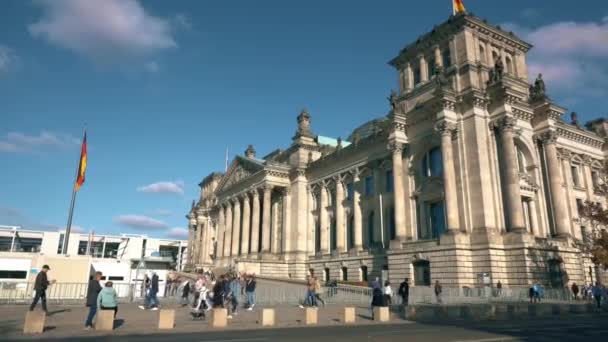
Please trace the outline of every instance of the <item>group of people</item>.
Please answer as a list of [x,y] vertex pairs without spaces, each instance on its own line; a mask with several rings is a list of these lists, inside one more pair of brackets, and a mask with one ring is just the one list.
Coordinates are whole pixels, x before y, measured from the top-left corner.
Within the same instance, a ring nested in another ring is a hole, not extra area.
[[578,295],[580,291],[582,300],[590,300],[595,299],[597,307],[600,308],[603,300],[604,302],[608,296],[608,289],[599,282],[596,282],[594,286],[592,283],[587,285],[583,284],[580,289],[578,285],[574,282],[571,286],[571,290],[575,300],[579,298]]

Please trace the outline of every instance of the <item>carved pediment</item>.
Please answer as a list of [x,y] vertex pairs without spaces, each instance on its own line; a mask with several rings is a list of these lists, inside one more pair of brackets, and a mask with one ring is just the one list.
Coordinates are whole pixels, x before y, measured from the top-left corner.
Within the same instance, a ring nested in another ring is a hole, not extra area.
[[261,170],[265,169],[264,168],[261,162],[251,160],[247,159],[237,156],[233,161],[225,175],[220,182],[217,189],[217,192],[220,192],[240,182]]

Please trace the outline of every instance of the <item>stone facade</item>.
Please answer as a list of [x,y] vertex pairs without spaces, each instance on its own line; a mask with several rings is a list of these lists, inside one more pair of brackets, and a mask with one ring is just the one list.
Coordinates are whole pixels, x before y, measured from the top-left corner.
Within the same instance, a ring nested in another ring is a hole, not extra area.
[[506,286],[524,286],[536,280],[557,287],[596,280],[596,267],[574,246],[586,225],[578,216],[577,205],[588,200],[606,205],[606,195],[598,190],[603,181],[608,121],[596,120],[583,129],[575,119],[569,124],[562,119],[565,110],[548,97],[541,76],[530,86],[525,57],[531,45],[472,15],[456,15],[402,50],[390,63],[397,70],[399,90],[390,95],[390,113],[356,128],[346,140],[326,138],[312,133],[310,114],[304,109],[297,118],[297,130],[289,147],[258,159],[252,146],[233,160],[225,174],[213,173],[201,182],[201,198],[189,213],[192,266],[229,266],[267,276],[302,278],[311,270],[325,278],[362,282],[377,276],[397,282],[406,277],[418,286],[438,280],[448,286],[479,286],[482,281],[501,282]]

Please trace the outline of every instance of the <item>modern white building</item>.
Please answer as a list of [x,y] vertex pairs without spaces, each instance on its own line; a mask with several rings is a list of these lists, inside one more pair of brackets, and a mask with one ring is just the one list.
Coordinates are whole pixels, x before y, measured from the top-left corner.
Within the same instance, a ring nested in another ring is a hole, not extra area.
[[146,273],[157,272],[161,281],[160,294],[164,293],[164,286],[169,270],[181,270],[187,258],[187,241],[151,238],[144,235],[136,235],[122,234],[118,236],[74,233],[70,234],[66,255],[61,254],[66,232],[29,230],[16,226],[0,226],[0,282],[33,282],[40,268],[45,264],[51,266],[50,279],[54,279],[59,283],[86,283],[94,272],[101,271],[106,281],[112,281],[117,284],[132,284],[142,281]]

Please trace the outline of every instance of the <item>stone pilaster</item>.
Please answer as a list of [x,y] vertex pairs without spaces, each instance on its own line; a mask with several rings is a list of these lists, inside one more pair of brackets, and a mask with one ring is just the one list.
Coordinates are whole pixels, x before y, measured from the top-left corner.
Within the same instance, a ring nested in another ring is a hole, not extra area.
[[231,257],[232,241],[233,219],[232,207],[232,203],[228,200],[226,207],[226,214],[225,225],[226,223],[224,242],[224,257]]
[[218,222],[218,233],[216,238],[217,240],[217,258],[219,259],[225,256],[224,251],[225,224],[225,212],[224,205],[220,203],[219,207]]
[[208,227],[207,226],[207,221],[205,216],[199,214],[197,217],[197,221],[200,231],[200,240],[196,243],[199,245],[198,252],[198,258],[199,262],[197,263],[204,264],[205,262],[205,256],[206,250],[205,241],[207,234]]
[[412,90],[413,88],[413,73],[412,68],[410,63],[407,63],[404,71],[405,77],[404,83],[405,87],[405,91],[408,92]]
[[505,208],[508,231],[522,233],[526,233],[525,223],[521,199],[521,193],[519,179],[516,148],[514,142],[514,134],[513,130],[517,121],[514,117],[505,116],[497,121],[496,126],[500,134],[502,154],[504,165],[502,166],[504,177],[504,183],[503,188],[505,192]]
[[315,224],[313,211],[314,205],[314,195],[312,186],[307,186],[307,195],[308,199],[307,204],[307,231],[306,235],[307,243],[306,251],[307,251],[306,255],[314,255],[315,249]]
[[288,253],[292,251],[293,245],[291,239],[292,234],[291,215],[291,192],[288,186],[283,191],[283,210],[282,235],[282,249],[283,253]]
[[392,153],[393,173],[394,208],[396,231],[396,240],[401,241],[405,241],[406,239],[405,206],[404,182],[403,179],[403,159],[402,155],[403,149],[403,144],[397,142],[389,143],[389,147]]
[[240,241],[241,219],[241,210],[240,201],[238,197],[233,199],[233,213],[232,236],[232,245],[231,256],[238,256],[239,254]]
[[335,197],[335,203],[336,227],[336,249],[340,252],[346,252],[346,227],[345,222],[344,199],[344,187],[341,175],[334,178],[336,188]]
[[327,212],[328,201],[326,184],[321,183],[320,194],[320,205],[318,206],[320,223],[320,241],[321,253],[329,253],[329,247],[330,249],[329,240],[329,220]]
[[447,121],[441,121],[436,126],[436,130],[441,134],[441,147],[443,166],[443,171],[446,214],[447,232],[454,233],[460,232],[459,231],[458,197],[457,196],[455,171],[453,155],[452,138],[456,131],[456,125]]
[[440,46],[435,46],[434,49],[435,62],[437,66],[439,66],[443,67],[443,61],[441,51],[439,47]]
[[249,246],[251,226],[250,223],[251,214],[250,207],[249,194],[245,193],[243,196],[243,212],[242,225],[241,248],[241,255],[249,255]]
[[259,252],[260,225],[260,207],[259,192],[256,188],[252,192],[252,207],[251,230],[251,254],[255,254]]
[[353,176],[353,221],[354,243],[354,247],[357,251],[361,251],[363,248],[363,231],[362,227],[363,221],[362,222],[361,201],[361,190],[360,171],[359,169],[355,169],[352,174]]
[[267,185],[263,190],[263,204],[262,227],[262,253],[268,254],[270,251],[270,232],[271,210],[271,195],[272,187]]
[[558,158],[556,144],[557,136],[554,131],[548,131],[540,136],[541,139],[545,148],[545,151],[547,163],[547,169],[549,180],[553,216],[554,216],[556,236],[561,237],[569,236],[570,235],[566,201],[563,185],[563,181],[560,176],[559,168],[561,167]]
[[421,82],[425,82],[428,81],[429,77],[428,72],[428,67],[427,62],[425,56],[421,54],[421,55],[418,56],[419,61],[419,65],[420,71]]

